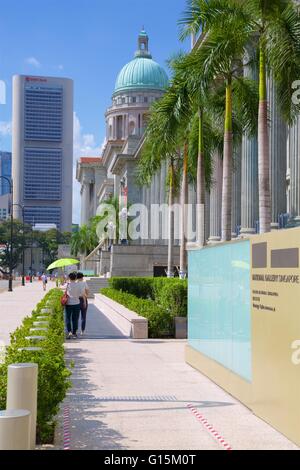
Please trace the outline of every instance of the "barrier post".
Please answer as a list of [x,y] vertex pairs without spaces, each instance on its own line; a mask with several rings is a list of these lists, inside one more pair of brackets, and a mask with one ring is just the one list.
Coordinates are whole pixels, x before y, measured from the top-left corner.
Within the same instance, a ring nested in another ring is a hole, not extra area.
[[30,450],[30,430],[31,418],[29,410],[9,410],[5,411],[0,411],[0,451],[19,450]]
[[36,432],[37,410],[38,371],[38,364],[25,364],[13,364],[8,367],[7,401],[7,410],[20,409],[28,410],[31,414],[30,433],[30,449],[34,450],[36,445]]

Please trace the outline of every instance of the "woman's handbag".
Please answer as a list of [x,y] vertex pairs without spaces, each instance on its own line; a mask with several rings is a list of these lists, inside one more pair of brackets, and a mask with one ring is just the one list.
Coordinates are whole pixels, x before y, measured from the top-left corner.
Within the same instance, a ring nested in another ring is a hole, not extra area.
[[68,304],[69,296],[67,293],[67,288],[64,294],[61,299],[61,304],[62,306],[66,306]]

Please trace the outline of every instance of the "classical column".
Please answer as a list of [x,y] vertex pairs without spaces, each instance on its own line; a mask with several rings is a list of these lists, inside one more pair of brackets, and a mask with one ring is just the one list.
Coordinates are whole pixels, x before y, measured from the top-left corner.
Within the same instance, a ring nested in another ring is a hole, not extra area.
[[209,241],[210,243],[219,242],[221,239],[221,221],[222,199],[222,189],[223,163],[219,155],[215,154],[213,158],[213,168],[212,185],[210,195],[210,232]]
[[[156,223],[155,217],[154,208],[153,206],[157,205],[159,202],[159,172],[157,172],[154,176],[152,181],[151,190],[151,205],[149,213],[150,217],[151,227],[151,233],[155,234],[155,238],[151,237],[151,241],[153,245],[157,245],[158,244],[157,233],[157,231],[159,235],[159,224],[157,228],[156,225],[155,227]],[[154,217],[152,217],[152,210],[154,214]]]
[[241,234],[252,234],[256,233],[255,224],[259,217],[259,213],[258,182],[258,143],[256,137],[250,138],[244,135],[242,146],[242,156],[241,179]]
[[277,101],[275,85],[273,79],[269,78],[267,83],[268,87],[268,95],[270,115],[270,181],[272,218],[271,221],[271,229],[279,229],[278,216],[283,213],[286,213],[287,209],[286,190],[287,153],[287,147],[286,143],[287,139],[287,126],[281,117]]
[[289,150],[290,172],[290,212],[292,216],[299,220],[300,220],[300,137],[300,117],[298,117],[294,124],[290,127],[289,134]]
[[188,193],[188,201],[187,218],[188,216],[187,223],[187,229],[188,243],[196,242],[197,236],[197,229],[196,225],[197,209],[196,192],[195,185],[193,184],[189,184]]
[[232,191],[232,238],[236,238],[238,236],[238,232],[237,228],[241,226],[241,147],[240,144],[234,153],[233,166]]
[[149,213],[150,215],[151,197],[151,186],[146,188],[146,205],[148,212],[148,236],[147,240],[145,240],[144,244],[149,245],[151,244],[151,239],[150,241],[151,235],[151,228],[149,223],[150,217]]
[[113,118],[113,140],[116,140],[117,138],[117,121],[115,115]]
[[[160,178],[160,205],[167,204],[168,202],[167,197],[167,193],[166,189],[167,185],[168,169],[168,162],[166,161],[167,162],[163,162],[161,169]],[[165,219],[163,215],[160,222],[161,244],[167,246],[168,242],[167,238],[164,238],[164,235],[167,234],[168,218],[167,216]]]
[[90,207],[90,189],[89,184],[87,180],[83,179],[81,191],[81,226],[82,226],[88,223],[89,219]]
[[[258,177],[258,146],[257,137],[250,137],[244,134],[242,141],[242,153],[241,176],[241,235],[246,234],[252,234],[256,233],[255,224],[259,217]],[[244,60],[244,76],[254,80],[258,80],[258,73],[257,68],[249,64],[253,51],[250,50]]]
[[206,242],[209,238],[210,234],[210,193],[211,192],[207,191],[205,193],[205,240]]

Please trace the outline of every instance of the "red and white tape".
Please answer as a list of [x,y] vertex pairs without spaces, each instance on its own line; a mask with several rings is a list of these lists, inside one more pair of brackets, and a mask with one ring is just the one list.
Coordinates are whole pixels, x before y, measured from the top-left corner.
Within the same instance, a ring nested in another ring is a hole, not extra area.
[[225,440],[214,428],[205,418],[204,416],[200,414],[196,408],[191,404],[190,404],[188,405],[187,405],[189,409],[194,415],[201,423],[213,436],[221,446],[225,448],[227,450],[231,452],[232,448]]
[[70,410],[68,406],[65,406],[63,416],[63,423],[64,443],[64,450],[66,451],[71,449],[71,441],[70,422]]

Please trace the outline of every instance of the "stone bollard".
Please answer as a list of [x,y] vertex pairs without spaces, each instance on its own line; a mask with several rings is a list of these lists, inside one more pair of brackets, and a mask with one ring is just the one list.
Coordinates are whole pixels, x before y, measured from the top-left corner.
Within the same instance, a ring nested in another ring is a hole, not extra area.
[[36,443],[36,432],[37,410],[38,373],[38,364],[27,364],[13,364],[8,367],[7,399],[7,409],[23,409],[27,410],[31,413],[30,428],[30,449],[34,450]]
[[24,338],[28,341],[31,341],[35,343],[38,342],[45,341],[46,339],[46,337],[44,336],[28,336],[30,337],[26,337]]
[[30,333],[38,333],[36,332],[47,333],[49,331],[48,328],[31,328],[30,331]]
[[50,308],[45,308],[47,309],[42,309],[41,312],[41,314],[53,314],[53,310]]
[[43,348],[39,347],[26,347],[22,348],[20,348],[19,347],[18,352],[39,352],[43,351]]
[[33,322],[33,326],[36,327],[40,327],[45,328],[49,327],[49,322]]
[[15,410],[0,411],[0,451],[19,450],[30,450],[30,432],[31,416],[29,410],[23,410],[13,409]]

